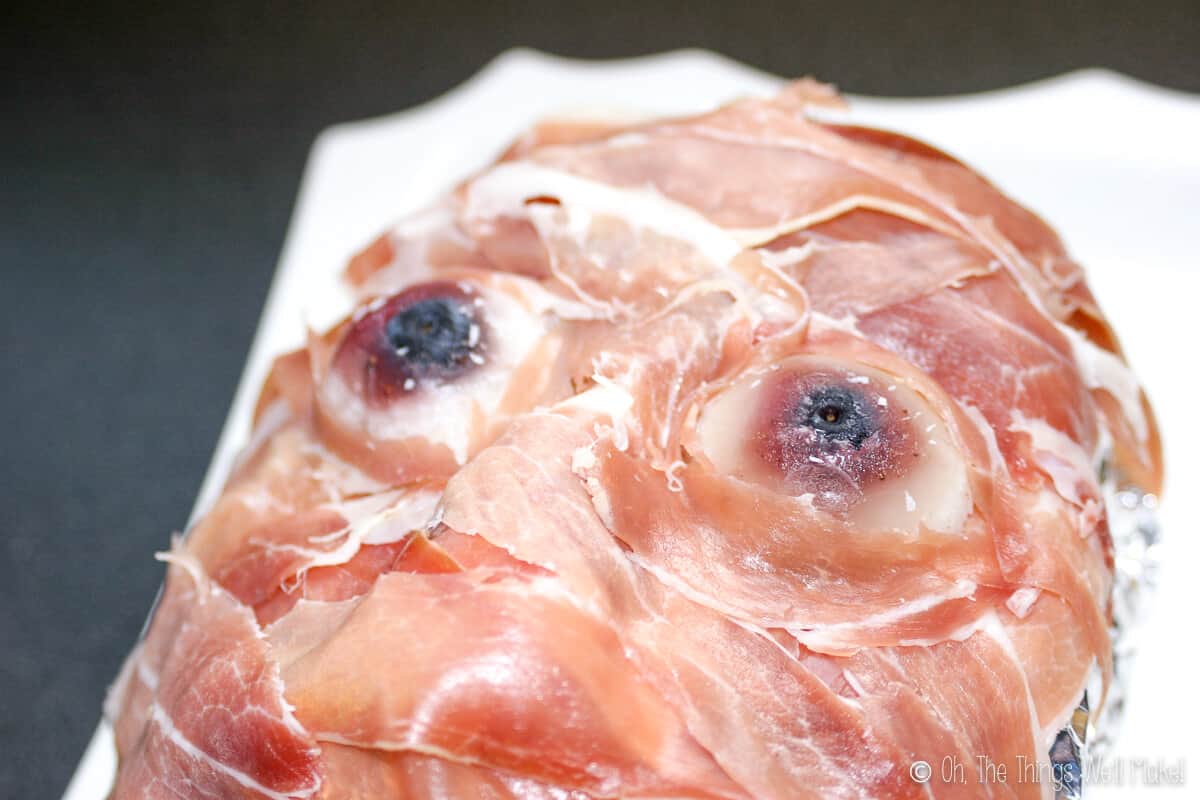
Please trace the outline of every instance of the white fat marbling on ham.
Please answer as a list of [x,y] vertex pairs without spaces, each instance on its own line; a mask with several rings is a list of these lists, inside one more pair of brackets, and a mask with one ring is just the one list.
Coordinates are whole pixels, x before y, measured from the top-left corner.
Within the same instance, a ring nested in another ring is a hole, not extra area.
[[727,265],[743,249],[734,237],[693,210],[672,201],[651,189],[638,190],[617,188],[575,176],[559,170],[525,162],[498,165],[469,183],[465,213],[466,219],[508,216],[523,217],[529,213],[529,205],[540,198],[552,197],[573,213],[572,222],[577,231],[586,226],[590,215],[597,214],[626,220],[634,229],[644,228],[671,238],[688,242],[717,266]]
[[1082,377],[1089,388],[1101,389],[1112,395],[1116,400],[1141,441],[1145,442],[1149,434],[1149,422],[1146,418],[1141,401],[1142,393],[1136,377],[1128,365],[1116,355],[1097,346],[1079,331],[1061,324],[1060,329],[1069,341]]
[[1011,594],[1005,604],[1008,609],[1018,618],[1024,618],[1027,614],[1040,595],[1040,590],[1034,587],[1022,587]]
[[1082,508],[1097,501],[1100,493],[1097,458],[1095,454],[1085,452],[1078,443],[1040,419],[1028,419],[1021,411],[1014,411],[1010,431],[1023,433],[1028,436],[1033,455],[1038,465],[1051,479],[1055,489],[1062,498]]
[[[1052,744],[1055,736],[1061,729],[1066,720],[1062,718],[1039,720],[1036,705],[1029,682],[1025,679],[1022,699],[1025,703],[1032,726],[1033,739],[1048,748]],[[1018,674],[1024,677],[1025,671],[1022,666],[1021,656],[996,614],[992,613],[984,617],[979,631],[998,644],[1003,652],[1017,669]],[[1053,798],[1054,794],[1052,787],[1047,786],[1042,789],[1045,798]],[[1082,686],[1078,694],[1082,695]]]
[[[947,601],[974,597],[977,587],[973,581],[959,580],[945,593],[925,595],[911,600],[900,597],[894,606],[850,624],[835,623],[810,630],[788,630],[792,635],[808,646],[820,651],[837,648],[842,640],[838,633],[848,628],[863,629],[886,628],[896,622],[934,608]],[[951,633],[934,637],[904,637],[897,639],[897,644],[904,646],[926,646],[945,640],[955,640],[963,638],[977,629],[977,623],[970,623]]]
[[335,513],[345,520],[345,526],[332,532],[311,537],[309,541],[314,547],[290,544],[273,545],[270,541],[256,542],[266,551],[277,549],[294,553],[303,559],[304,567],[296,576],[297,580],[310,568],[343,564],[354,556],[362,545],[380,545],[398,542],[415,530],[423,530],[434,516],[440,497],[440,492],[415,489],[391,491],[325,505],[326,509]]
[[313,796],[318,787],[314,786],[299,793],[284,794],[273,790],[261,784],[250,775],[231,767],[192,744],[174,725],[169,717],[156,701],[151,707],[150,721],[172,745],[187,757],[203,764],[214,772],[227,777],[239,785],[252,792],[274,800],[292,800]]
[[854,195],[840,199],[825,207],[814,210],[802,216],[786,220],[771,226],[756,228],[731,229],[729,233],[745,248],[762,246],[793,233],[806,230],[817,224],[831,220],[856,210],[873,210],[911,221],[935,231],[951,233],[949,226],[911,206],[884,198],[861,195]]

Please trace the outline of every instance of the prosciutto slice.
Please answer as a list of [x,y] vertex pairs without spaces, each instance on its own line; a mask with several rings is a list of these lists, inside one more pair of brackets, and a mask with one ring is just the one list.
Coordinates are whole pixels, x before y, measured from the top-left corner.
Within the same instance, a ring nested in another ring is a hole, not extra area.
[[[1112,660],[1114,553],[1104,500],[1116,489],[1160,490],[1161,453],[1153,416],[1077,266],[1050,227],[952,157],[904,136],[829,121],[837,96],[814,82],[796,82],[774,98],[742,101],[698,117],[621,125],[544,122],[426,211],[396,224],[349,261],[345,276],[357,299],[342,321],[279,358],[257,405],[254,434],[217,504],[170,550],[164,595],[108,697],[120,763],[112,798],[763,798],[1053,797],[1050,780],[996,780],[998,773],[1049,775],[1050,748],[1085,696],[1095,725],[1104,726]],[[963,764],[950,781],[909,768],[916,762]]]

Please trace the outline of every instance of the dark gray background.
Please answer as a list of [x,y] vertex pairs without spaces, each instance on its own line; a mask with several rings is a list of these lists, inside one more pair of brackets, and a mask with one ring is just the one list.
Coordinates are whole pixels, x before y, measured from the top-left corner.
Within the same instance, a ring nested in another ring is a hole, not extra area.
[[1103,65],[1167,86],[1200,92],[1200,3],[963,2],[691,3],[670,8],[623,0],[602,0],[585,6],[434,3],[203,3],[198,10],[132,5],[5,7],[0,50],[3,121],[0,130],[0,562],[0,798],[55,797],[61,792],[96,722],[103,691],[138,631],[163,571],[151,558],[185,522],[232,395],[284,233],[308,149],[317,131],[334,122],[394,111],[444,93],[510,45],[527,45],[581,57],[627,56],[684,46],[706,46],[779,74],[814,74],[855,93],[925,95],[1000,87],[1084,66]]

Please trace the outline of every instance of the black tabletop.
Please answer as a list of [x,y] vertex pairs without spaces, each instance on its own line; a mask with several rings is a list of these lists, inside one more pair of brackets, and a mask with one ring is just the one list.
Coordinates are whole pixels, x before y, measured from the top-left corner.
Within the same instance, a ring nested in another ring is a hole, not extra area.
[[183,525],[226,414],[281,244],[309,146],[317,132],[331,123],[395,111],[433,97],[460,83],[502,50],[520,44],[584,58],[627,56],[686,46],[708,47],[778,74],[813,74],[859,94],[925,95],[995,88],[1086,66],[1106,66],[1167,86],[1200,92],[1200,4],[1014,1],[992,4],[917,2],[693,2],[668,8],[637,0],[551,5],[488,3],[359,4],[209,2],[189,11],[172,4],[7,7],[2,14],[3,122],[0,126],[0,421],[0,747],[0,797],[54,797],[62,792],[97,720],[104,691],[138,632],[163,572],[150,555]]

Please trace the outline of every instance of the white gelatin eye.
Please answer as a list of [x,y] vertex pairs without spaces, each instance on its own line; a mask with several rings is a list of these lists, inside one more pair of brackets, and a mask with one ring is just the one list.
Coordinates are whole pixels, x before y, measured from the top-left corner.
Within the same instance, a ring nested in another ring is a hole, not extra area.
[[771,368],[750,372],[710,401],[699,417],[700,443],[706,457],[722,472],[791,495],[810,499],[814,507],[866,528],[916,531],[920,525],[947,533],[959,530],[971,507],[965,462],[943,422],[916,393],[881,371],[856,363],[815,356],[795,356]]
[[[317,389],[317,406],[325,440],[343,457],[389,480],[407,480],[433,473],[419,464],[437,462],[439,475],[466,461],[501,428],[507,418],[539,399],[545,372],[521,368],[534,354],[550,326],[537,284],[524,278],[483,273],[478,278],[417,284],[364,305],[340,330],[327,370]],[[514,387],[513,380],[519,372],[524,383]],[[439,454],[446,450],[450,463]]]
[[486,328],[484,299],[468,286],[446,282],[436,282],[414,286],[388,298],[358,319],[349,327],[336,352],[333,368],[355,385],[364,402],[383,407],[427,385],[453,383],[485,362],[489,344],[483,339]]

